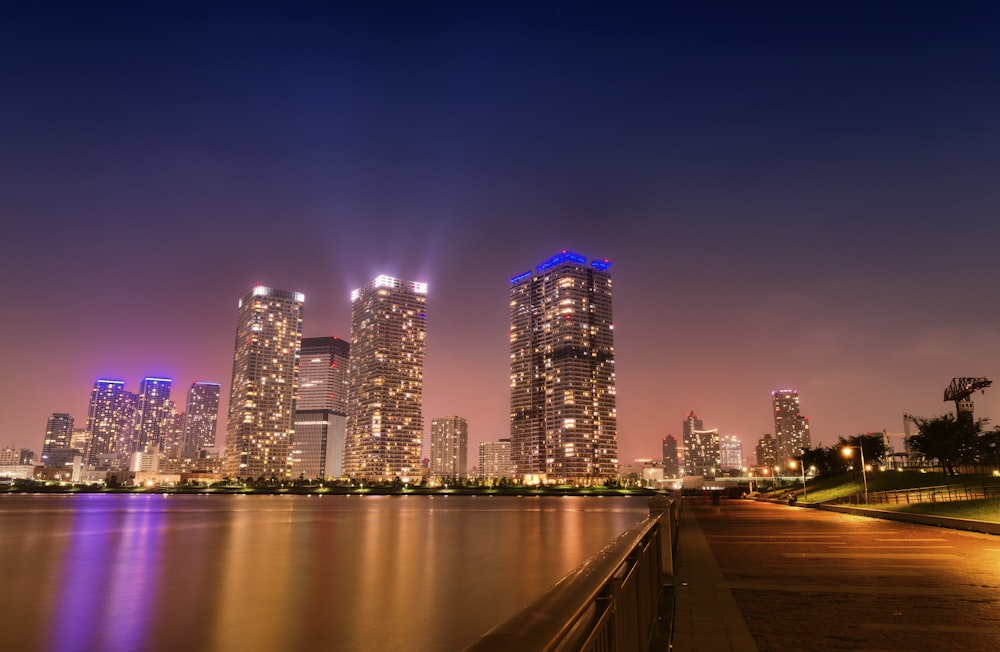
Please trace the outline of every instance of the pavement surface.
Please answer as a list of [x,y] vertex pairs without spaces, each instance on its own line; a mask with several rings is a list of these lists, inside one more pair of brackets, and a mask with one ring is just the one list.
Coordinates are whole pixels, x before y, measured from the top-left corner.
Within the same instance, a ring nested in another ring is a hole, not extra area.
[[1000,537],[755,501],[725,499],[718,504],[686,499],[682,508],[674,586],[675,603],[672,650],[681,652],[824,651],[973,651],[1000,650]]

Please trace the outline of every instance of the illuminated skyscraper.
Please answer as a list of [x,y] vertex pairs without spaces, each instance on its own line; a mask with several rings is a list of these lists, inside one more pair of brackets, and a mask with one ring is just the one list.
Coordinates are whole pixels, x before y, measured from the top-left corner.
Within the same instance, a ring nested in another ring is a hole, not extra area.
[[297,391],[304,294],[258,286],[239,301],[232,380],[226,435],[226,457],[224,472],[231,477],[270,478],[285,478],[289,476],[289,458]]
[[431,419],[431,423],[429,472],[432,477],[441,478],[464,479],[467,474],[468,423],[466,419],[456,416]]
[[721,464],[720,443],[718,429],[704,429],[702,420],[692,409],[682,423],[683,437],[683,449],[680,459],[685,475],[709,477],[716,477]]
[[347,431],[344,460],[345,474],[358,478],[412,481],[419,477],[422,454],[423,421],[422,416],[423,370],[426,342],[426,318],[427,284],[380,276],[352,293],[352,324],[350,358]]
[[154,445],[158,450],[163,451],[168,427],[168,421],[172,414],[170,402],[170,395],[173,379],[152,377],[141,378],[136,408],[135,423],[131,449],[131,453],[150,451]]
[[729,435],[720,437],[719,448],[720,446],[721,468],[728,470],[739,470],[743,468],[742,442],[736,435]]
[[125,390],[125,382],[121,380],[98,379],[95,383],[90,396],[87,425],[89,442],[85,458],[86,465],[95,468],[124,468],[128,462],[136,404],[136,395]]
[[332,337],[303,338],[301,350],[298,399],[295,417],[295,431],[292,448],[292,477],[306,479],[323,479],[340,477],[343,473],[343,459],[348,388],[347,374],[349,366],[350,344],[344,340]]
[[184,457],[195,457],[200,450],[214,448],[216,444],[216,435],[221,389],[219,383],[201,382],[195,382],[188,389],[184,428]]
[[581,483],[617,477],[618,455],[612,310],[612,284],[608,261],[590,261],[577,253],[564,252],[541,263],[535,270],[510,278],[510,413],[512,457],[517,476],[525,481],[568,481]]
[[799,457],[803,448],[811,448],[811,442],[808,418],[799,414],[799,396],[796,390],[785,389],[772,392],[772,397],[777,455],[776,465],[784,467],[788,461]]

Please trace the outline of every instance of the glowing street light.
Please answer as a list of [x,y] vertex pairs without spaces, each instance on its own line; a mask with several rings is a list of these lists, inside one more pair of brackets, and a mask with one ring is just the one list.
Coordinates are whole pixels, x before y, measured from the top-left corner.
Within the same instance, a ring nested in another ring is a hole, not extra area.
[[869,498],[866,474],[866,469],[862,445],[858,445],[856,446],[846,445],[842,448],[842,452],[845,457],[852,457],[852,449],[858,449],[860,453],[864,486],[865,500],[865,505],[869,504]]

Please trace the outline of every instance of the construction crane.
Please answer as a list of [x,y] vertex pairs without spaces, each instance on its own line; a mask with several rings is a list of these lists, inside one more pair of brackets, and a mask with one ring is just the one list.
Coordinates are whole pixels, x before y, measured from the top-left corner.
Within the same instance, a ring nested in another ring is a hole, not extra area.
[[973,421],[973,402],[970,397],[976,391],[984,390],[992,384],[991,380],[984,378],[953,378],[952,382],[944,392],[944,401],[954,401],[956,406],[956,420],[967,419]]

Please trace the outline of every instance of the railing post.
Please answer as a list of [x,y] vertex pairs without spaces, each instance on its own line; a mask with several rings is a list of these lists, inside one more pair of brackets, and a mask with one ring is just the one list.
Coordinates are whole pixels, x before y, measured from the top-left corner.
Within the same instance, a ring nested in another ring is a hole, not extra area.
[[679,503],[677,499],[666,495],[657,495],[650,498],[648,505],[651,516],[659,515],[660,550],[661,572],[665,584],[673,578],[674,570],[673,552],[679,512]]

